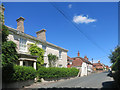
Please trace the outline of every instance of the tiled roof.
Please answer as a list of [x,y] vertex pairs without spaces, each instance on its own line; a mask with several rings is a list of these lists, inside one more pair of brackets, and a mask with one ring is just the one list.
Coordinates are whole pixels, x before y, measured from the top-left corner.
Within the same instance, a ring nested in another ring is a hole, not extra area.
[[82,60],[78,58],[77,58],[72,62],[72,66],[82,66]]
[[14,32],[14,33],[22,36],[25,37],[29,38],[33,40],[40,41],[42,43],[47,44],[54,47],[61,49],[65,51],[69,51],[68,50],[55,45],[46,41],[44,41],[32,36],[18,31],[18,30],[7,26],[9,30],[10,31]]
[[71,58],[68,56],[67,55],[67,59],[68,61],[72,60],[72,64],[73,68],[75,66],[80,66],[81,67],[82,66],[82,62],[84,62],[88,64],[92,64],[92,63],[85,59],[81,57],[75,57]]
[[88,63],[89,64],[93,64],[91,62],[81,57],[73,57],[73,59],[78,58],[79,58],[84,62]]
[[93,63],[94,66],[102,66],[102,64],[100,63]]

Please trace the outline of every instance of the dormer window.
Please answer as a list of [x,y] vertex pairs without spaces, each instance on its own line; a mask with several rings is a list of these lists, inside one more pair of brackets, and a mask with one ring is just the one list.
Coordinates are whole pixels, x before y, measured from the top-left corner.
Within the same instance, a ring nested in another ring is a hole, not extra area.
[[20,38],[19,47],[20,50],[25,51],[26,49],[26,44],[27,40],[22,38]]

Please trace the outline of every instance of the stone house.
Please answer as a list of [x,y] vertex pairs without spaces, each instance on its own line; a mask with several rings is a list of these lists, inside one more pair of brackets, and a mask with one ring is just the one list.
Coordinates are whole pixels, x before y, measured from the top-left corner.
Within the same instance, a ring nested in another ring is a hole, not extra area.
[[[91,67],[93,67],[91,62],[89,61],[88,60],[87,56],[83,57],[85,58],[80,57],[80,54],[78,50],[78,56],[76,57],[71,58],[69,56],[67,60],[68,60],[68,65],[67,66],[68,68],[73,67],[74,67],[80,70],[80,76],[82,76],[86,75],[86,76],[91,73],[93,68]],[[72,63],[70,64],[69,62],[71,59]]]
[[[37,46],[44,49],[45,50],[44,59],[44,65],[45,67],[49,67],[48,57],[47,55],[51,53],[54,55],[56,55],[58,58],[57,62],[56,60],[56,65],[54,66],[59,67],[67,67],[67,52],[69,51],[63,48],[58,46],[46,41],[46,30],[44,29],[41,30],[36,32],[36,36],[38,37],[34,37],[25,33],[24,32],[24,20],[26,20],[22,17],[21,17],[16,20],[17,22],[17,29],[12,28],[8,26],[7,26],[9,30],[9,34],[10,33],[8,37],[8,40],[10,40],[16,43],[17,47],[17,51],[19,55],[19,59],[17,64],[21,66],[33,66],[35,70],[36,68],[36,66],[37,56],[34,56],[30,55],[29,50],[28,51],[29,44],[33,44],[31,43],[35,44],[37,41]],[[3,13],[4,15],[4,10]]]

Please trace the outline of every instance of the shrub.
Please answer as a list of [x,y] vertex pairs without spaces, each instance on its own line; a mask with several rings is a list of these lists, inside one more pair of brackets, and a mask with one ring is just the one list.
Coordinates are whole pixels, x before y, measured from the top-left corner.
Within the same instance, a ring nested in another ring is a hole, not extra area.
[[40,68],[39,68],[37,72],[40,79],[41,78],[45,78],[43,79],[50,78],[55,78],[68,77],[77,76],[77,75],[79,71],[78,69],[74,68],[64,68],[52,67],[44,68],[46,67],[42,67]]
[[114,80],[115,80],[119,87],[120,87],[120,70],[117,70],[113,75]]
[[19,66],[13,65],[15,66],[10,65],[3,68],[3,74],[2,72],[3,76],[3,82],[12,82],[19,81],[32,80],[36,77],[36,71],[33,67]]

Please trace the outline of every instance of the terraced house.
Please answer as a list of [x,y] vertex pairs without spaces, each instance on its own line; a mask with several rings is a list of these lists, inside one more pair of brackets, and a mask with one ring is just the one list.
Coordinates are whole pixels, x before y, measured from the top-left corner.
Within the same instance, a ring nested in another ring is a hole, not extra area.
[[[17,22],[17,29],[12,28],[7,26],[9,30],[10,33],[8,37],[8,40],[14,41],[16,43],[17,47],[17,51],[19,55],[18,65],[25,66],[33,66],[36,70],[36,65],[37,57],[35,56],[30,55],[29,50],[28,51],[29,44],[38,42],[37,45],[39,47],[44,49],[45,50],[44,59],[44,65],[45,67],[49,67],[48,56],[48,54],[52,53],[53,55],[57,55],[58,59],[56,62],[56,65],[54,66],[59,67],[67,67],[67,54],[68,50],[65,49],[55,45],[46,41],[46,30],[44,29],[41,30],[36,32],[36,36],[38,37],[34,37],[25,33],[24,32],[24,20],[26,20],[22,17],[21,17],[16,20]],[[2,13],[4,14],[4,8]]]

